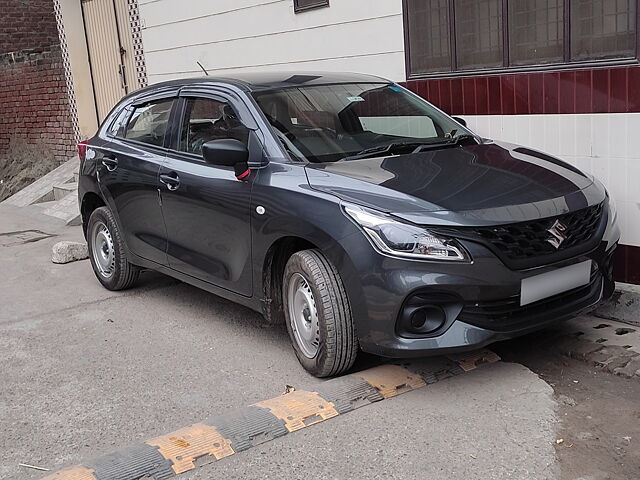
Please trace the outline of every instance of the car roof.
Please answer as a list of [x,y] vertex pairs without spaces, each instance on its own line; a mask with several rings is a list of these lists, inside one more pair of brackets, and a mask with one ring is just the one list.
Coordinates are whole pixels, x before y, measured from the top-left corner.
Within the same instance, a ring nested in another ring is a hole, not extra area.
[[135,96],[146,93],[150,93],[157,89],[175,86],[204,85],[208,83],[229,84],[248,92],[276,89],[298,86],[311,86],[346,83],[392,83],[384,78],[372,75],[351,73],[325,72],[253,72],[251,73],[231,73],[219,76],[207,76],[172,80],[154,84],[141,90],[134,92]]

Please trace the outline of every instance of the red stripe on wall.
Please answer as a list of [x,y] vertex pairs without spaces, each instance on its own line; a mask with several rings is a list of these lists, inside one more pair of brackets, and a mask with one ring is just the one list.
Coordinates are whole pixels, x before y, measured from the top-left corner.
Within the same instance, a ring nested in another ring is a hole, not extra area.
[[593,69],[553,72],[537,72],[468,77],[440,78],[406,81],[407,87],[451,115],[484,115],[545,114],[612,113],[640,113],[640,66],[624,66]]
[[614,256],[614,279],[619,282],[635,284],[640,284],[640,247],[624,245],[619,245]]
[[[413,80],[406,82],[407,87],[451,115],[500,115],[615,113],[640,113],[640,66],[606,68],[553,72],[538,72],[466,77]],[[614,260],[614,276],[616,281],[640,284],[640,247],[619,245]]]

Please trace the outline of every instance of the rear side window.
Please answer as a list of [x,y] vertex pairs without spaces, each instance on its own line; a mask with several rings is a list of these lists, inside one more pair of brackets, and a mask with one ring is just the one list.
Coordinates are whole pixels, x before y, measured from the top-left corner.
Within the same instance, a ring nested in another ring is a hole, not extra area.
[[164,137],[167,130],[168,122],[173,102],[172,98],[167,100],[154,101],[135,107],[133,112],[127,125],[124,137],[128,139],[156,146],[163,146],[164,142]]
[[126,121],[128,117],[131,112],[130,107],[126,107],[119,112],[111,125],[108,130],[108,134],[111,136],[115,136],[120,137],[124,136],[126,125]]

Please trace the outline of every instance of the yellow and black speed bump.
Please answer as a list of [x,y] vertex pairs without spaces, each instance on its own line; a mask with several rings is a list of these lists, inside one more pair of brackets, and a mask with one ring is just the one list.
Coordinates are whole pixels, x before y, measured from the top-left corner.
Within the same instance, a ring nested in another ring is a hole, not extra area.
[[212,417],[204,421],[148,441],[47,476],[42,480],[163,480],[249,449],[255,446],[370,404],[405,393],[472,370],[484,363],[493,363],[500,359],[494,352],[483,350],[478,352],[445,358],[441,357],[403,364],[387,364],[326,381],[313,390],[297,390],[220,416]]
[[226,438],[230,439],[232,449],[237,453],[287,434],[288,432],[283,421],[277,418],[265,409],[253,406],[249,406],[228,414],[207,419],[204,423],[216,427],[219,432]]
[[147,444],[138,444],[125,449],[91,460],[84,465],[92,470],[95,478],[116,480],[137,479],[147,476],[157,480],[171,478],[174,474],[171,461],[161,455],[157,448]]
[[385,399],[375,387],[368,383],[360,377],[353,375],[342,376],[326,382],[317,389],[318,393],[326,400],[334,404],[334,407],[338,414],[343,414],[367,405]]

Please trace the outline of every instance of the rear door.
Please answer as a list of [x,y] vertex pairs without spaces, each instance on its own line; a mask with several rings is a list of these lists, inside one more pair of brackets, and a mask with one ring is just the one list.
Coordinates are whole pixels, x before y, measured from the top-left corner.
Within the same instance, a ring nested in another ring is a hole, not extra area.
[[181,120],[175,132],[174,144],[161,168],[162,196],[162,209],[167,230],[168,245],[167,250],[170,268],[223,288],[249,297],[252,293],[251,245],[250,209],[252,178],[247,182],[236,180],[233,168],[206,164],[202,156],[202,144],[215,139],[234,138],[248,143],[249,130],[242,124],[238,110],[232,99],[222,94],[191,94],[186,90],[181,93]]
[[163,221],[160,203],[160,185],[158,177],[160,168],[167,152],[166,144],[169,140],[168,127],[177,93],[158,98],[148,99],[129,106],[116,122],[122,123],[113,127],[110,133],[112,137],[99,152],[98,175],[100,187],[112,210],[116,214],[127,245],[132,254],[159,264],[167,265],[166,251],[167,247],[166,230]]

